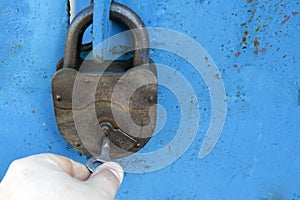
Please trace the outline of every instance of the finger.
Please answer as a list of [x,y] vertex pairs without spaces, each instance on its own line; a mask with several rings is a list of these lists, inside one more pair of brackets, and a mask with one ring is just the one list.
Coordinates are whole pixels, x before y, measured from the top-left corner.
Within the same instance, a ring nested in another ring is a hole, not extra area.
[[91,185],[89,186],[95,188],[95,190],[101,191],[103,195],[104,192],[105,194],[107,199],[114,199],[116,193],[123,179],[124,173],[122,167],[118,164],[114,162],[106,162],[96,169],[95,171],[86,182]]
[[90,174],[89,170],[82,164],[74,161],[68,158],[61,156],[53,154],[43,154],[53,161],[56,162],[63,171],[72,177],[77,179],[83,181],[87,180],[89,178]]

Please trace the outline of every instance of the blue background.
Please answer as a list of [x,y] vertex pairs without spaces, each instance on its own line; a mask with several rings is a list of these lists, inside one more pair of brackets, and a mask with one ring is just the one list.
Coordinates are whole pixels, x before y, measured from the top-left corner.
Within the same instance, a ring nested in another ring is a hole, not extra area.
[[[148,1],[119,0],[124,4],[133,9],[143,20],[147,26],[170,28],[186,34],[201,44],[213,58],[218,67],[226,89],[228,114],[221,137],[212,152],[203,159],[199,159],[198,154],[209,123],[210,113],[210,99],[203,79],[183,60],[165,52],[153,51],[150,56],[155,62],[169,65],[185,76],[196,90],[199,102],[201,118],[199,132],[193,143],[185,154],[173,164],[159,171],[145,174],[126,174],[117,199],[201,199],[205,200],[234,199],[300,199],[300,68],[299,64],[300,30],[300,2],[296,0],[292,1],[274,0],[265,1],[259,0],[234,0],[226,2],[219,0],[174,0]],[[85,157],[81,156],[66,143],[60,134],[56,125],[51,94],[51,80],[57,61],[63,57],[65,38],[69,20],[66,1],[19,0],[1,1],[0,6],[0,122],[0,178],[4,175],[10,162],[17,158],[43,152],[51,152],[70,157],[85,164]],[[171,140],[178,126],[180,110],[175,96],[166,87],[159,87],[159,101],[166,109],[168,116],[167,122],[163,130],[150,141],[146,149],[150,150],[162,147]],[[87,5],[89,1],[78,1],[77,8],[79,10]]]

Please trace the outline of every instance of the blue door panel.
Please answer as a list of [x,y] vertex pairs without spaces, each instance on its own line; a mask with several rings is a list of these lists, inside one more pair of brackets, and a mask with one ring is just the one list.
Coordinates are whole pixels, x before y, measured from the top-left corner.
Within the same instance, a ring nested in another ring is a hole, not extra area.
[[[117,195],[117,199],[199,199],[203,200],[226,199],[300,199],[300,145],[300,73],[299,62],[300,30],[300,4],[299,0],[289,1],[268,1],[250,0],[238,1],[186,0],[140,1],[118,0],[122,3],[134,10],[143,20],[147,26],[168,28],[185,34],[201,44],[213,59],[221,73],[215,78],[222,78],[225,87],[227,115],[221,136],[212,151],[205,158],[199,159],[199,153],[210,122],[211,112],[211,101],[208,88],[203,78],[186,60],[171,53],[158,50],[151,51],[151,58],[157,63],[168,65],[186,78],[194,89],[198,100],[200,117],[198,133],[186,152],[174,163],[158,171],[140,174],[126,173],[123,183]],[[65,39],[69,21],[67,5],[67,1],[13,0],[0,2],[0,67],[0,118],[1,122],[0,141],[0,177],[3,177],[10,162],[15,159],[37,153],[48,152],[64,155],[82,163],[86,163],[86,158],[70,147],[61,136],[56,126],[51,93],[51,80],[57,61],[63,57]],[[180,103],[177,96],[167,86],[159,85],[158,102],[163,106],[167,115],[165,125],[159,133],[153,137],[142,152],[153,151],[164,147],[175,137],[180,121]],[[77,12],[88,5],[89,1],[76,1]],[[125,29],[114,22],[112,33]],[[86,43],[92,39],[88,32],[85,36]],[[157,118],[163,120],[163,113],[159,113]],[[159,80],[164,79],[158,74]]]

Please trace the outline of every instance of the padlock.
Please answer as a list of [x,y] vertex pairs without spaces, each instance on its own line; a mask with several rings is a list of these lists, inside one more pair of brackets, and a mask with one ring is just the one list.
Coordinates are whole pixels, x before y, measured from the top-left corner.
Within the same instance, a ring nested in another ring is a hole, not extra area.
[[[156,111],[155,106],[157,102],[157,94],[158,90],[156,76],[156,65],[149,58],[149,41],[148,34],[143,22],[136,13],[127,7],[118,3],[112,2],[110,10],[110,18],[115,21],[120,22],[127,26],[131,31],[134,43],[134,54],[132,59],[128,60],[106,61],[102,63],[98,63],[94,61],[83,61],[80,56],[80,48],[82,44],[82,37],[87,27],[92,24],[93,14],[93,5],[88,6],[77,15],[72,22],[69,28],[63,61],[58,63],[56,72],[52,79],[52,91],[56,120],[59,130],[67,142],[73,147],[83,154],[89,156],[99,155],[101,150],[101,142],[103,137],[107,137],[111,143],[110,152],[110,158],[118,158],[126,156],[136,152],[145,146],[154,132],[156,120]],[[112,102],[113,93],[116,85],[121,84],[123,89],[115,96],[122,97],[128,95],[131,86],[142,80],[149,79],[149,84],[144,85],[136,89],[130,98],[129,105],[129,109],[124,109],[123,102],[117,103]],[[119,83],[125,73],[141,69],[145,72],[133,78],[126,84]],[[139,130],[132,130],[132,126],[128,121],[128,116],[138,126],[142,128]],[[117,121],[115,115],[116,112],[119,119]],[[102,69],[109,65],[105,71]],[[153,77],[146,75],[150,73]]]

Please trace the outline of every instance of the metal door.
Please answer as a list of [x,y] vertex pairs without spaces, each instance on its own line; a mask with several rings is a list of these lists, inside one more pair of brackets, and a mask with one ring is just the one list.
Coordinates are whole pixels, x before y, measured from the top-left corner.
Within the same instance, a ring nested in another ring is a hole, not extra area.
[[[180,103],[179,96],[166,85],[160,84],[158,101],[161,107],[158,119],[165,122],[164,126],[150,141],[144,151],[152,151],[165,147],[176,135],[181,119],[182,106],[188,102],[192,109],[196,107],[200,117],[198,131],[187,151],[174,162],[163,168],[150,173],[126,173],[123,184],[117,195],[117,199],[201,199],[205,200],[222,199],[300,199],[300,145],[300,74],[298,49],[300,45],[300,1],[271,0],[267,1],[251,0],[235,0],[226,2],[217,0],[173,0],[149,1],[117,0],[137,12],[148,27],[161,27],[174,30],[184,34],[198,43],[205,49],[210,57],[203,56],[203,62],[207,62],[207,67],[216,66],[219,71],[213,76],[224,84],[226,95],[226,119],[219,140],[207,156],[198,156],[211,121],[211,116],[213,112],[210,89],[201,74],[188,62],[189,58],[181,58],[171,53],[160,50],[152,50],[151,57],[155,62],[169,66],[174,73],[185,78],[194,90],[195,96]],[[56,126],[51,93],[51,78],[55,70],[56,62],[63,57],[64,44],[69,21],[67,1],[18,0],[0,1],[0,63],[1,67],[0,80],[0,119],[1,123],[0,134],[0,177],[3,177],[10,162],[17,158],[43,152],[57,153],[71,158],[82,163],[86,163],[86,158],[80,155],[65,142]],[[88,5],[89,1],[77,1],[76,11]],[[123,29],[114,24],[111,31],[117,32]],[[165,78],[159,75],[159,81]],[[157,162],[162,159],[158,155]],[[214,62],[210,63],[211,57]]]

